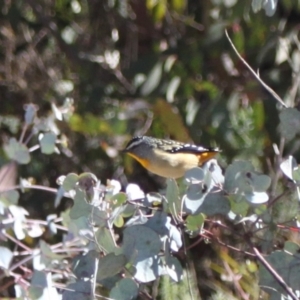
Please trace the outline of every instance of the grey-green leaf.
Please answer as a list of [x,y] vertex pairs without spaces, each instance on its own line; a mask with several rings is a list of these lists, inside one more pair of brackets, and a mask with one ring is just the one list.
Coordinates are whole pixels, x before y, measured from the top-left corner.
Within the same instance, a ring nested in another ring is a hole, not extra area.
[[8,144],[4,145],[4,149],[7,155],[10,159],[14,160],[20,164],[26,164],[30,162],[30,154],[28,148],[23,144],[19,142],[14,138],[11,138]]
[[25,122],[28,126],[29,125],[33,123],[36,116],[37,108],[37,106],[33,104],[26,104],[25,106],[24,104],[25,116]]
[[280,120],[279,128],[282,135],[287,141],[289,141],[295,137],[300,131],[300,113],[297,109],[293,108],[287,108],[281,111],[279,116]]
[[92,210],[92,206],[87,203],[85,195],[83,191],[77,189],[76,192],[76,194],[74,198],[74,204],[70,211],[70,218],[72,219],[76,219],[82,216],[89,216]]
[[130,260],[137,252],[141,258],[146,258],[157,254],[160,250],[161,246],[161,242],[159,237],[156,232],[149,228],[143,225],[133,225],[135,226],[128,227],[124,230],[123,239],[123,246],[122,244],[123,254]]
[[41,152],[45,154],[52,154],[55,150],[55,146],[56,140],[57,138],[55,134],[51,132],[49,132],[44,134],[40,140]]
[[12,260],[13,256],[13,254],[11,250],[5,247],[1,246],[0,247],[0,267],[4,269],[8,269]]
[[207,195],[206,191],[202,185],[198,184],[191,184],[188,188],[187,193],[184,195],[183,200],[183,211],[188,213],[191,214],[195,214],[198,212],[197,211],[204,201],[204,200]]
[[121,280],[120,280],[116,285],[110,292],[109,296],[111,299],[118,300],[131,300],[136,298],[138,294],[138,288],[137,284],[131,279],[129,278],[125,278]]
[[170,178],[166,180],[168,181],[167,182],[166,197],[168,205],[168,209],[170,213],[171,212],[174,217],[176,218],[181,209],[181,199],[180,201],[178,186],[175,180]]
[[120,272],[125,266],[127,262],[127,260],[125,256],[121,254],[120,255],[116,255],[113,253],[109,253],[109,254],[105,256],[102,258],[100,258],[98,267],[97,280],[99,281],[112,276]]

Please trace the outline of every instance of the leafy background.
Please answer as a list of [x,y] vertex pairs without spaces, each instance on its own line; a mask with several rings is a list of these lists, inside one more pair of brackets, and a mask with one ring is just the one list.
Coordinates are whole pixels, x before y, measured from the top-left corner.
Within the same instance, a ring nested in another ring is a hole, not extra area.
[[[299,173],[298,168],[300,139],[299,88],[300,53],[299,28],[300,0],[268,1],[257,0],[249,1],[223,0],[205,1],[157,0],[137,1],[17,0],[1,2],[0,15],[0,156],[1,274],[0,294],[2,298],[57,299],[86,299],[106,297],[117,299],[279,299],[281,294],[296,299],[299,288],[299,223]],[[166,181],[149,173],[120,151],[132,136],[144,134],[221,148],[222,152],[212,164],[189,172],[183,182]],[[265,89],[236,55],[225,34],[225,29],[240,54],[269,86],[285,101],[283,106]]]

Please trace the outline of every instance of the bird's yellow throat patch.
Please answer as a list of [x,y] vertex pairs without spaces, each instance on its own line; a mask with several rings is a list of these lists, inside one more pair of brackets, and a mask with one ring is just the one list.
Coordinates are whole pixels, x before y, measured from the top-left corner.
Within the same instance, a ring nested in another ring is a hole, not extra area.
[[217,152],[204,152],[202,153],[197,155],[199,158],[199,163],[203,164],[204,163],[209,160],[215,156],[216,156]]
[[149,161],[147,159],[143,159],[131,153],[126,153],[129,155],[139,162],[144,168],[147,168],[149,165]]

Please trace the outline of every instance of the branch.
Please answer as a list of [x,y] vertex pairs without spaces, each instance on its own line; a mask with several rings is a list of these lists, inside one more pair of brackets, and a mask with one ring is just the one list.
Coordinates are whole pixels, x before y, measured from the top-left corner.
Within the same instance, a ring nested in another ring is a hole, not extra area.
[[253,250],[257,257],[257,258],[264,266],[277,281],[284,289],[290,297],[294,300],[299,300],[299,299],[293,291],[291,287],[287,285],[287,284],[283,279],[265,259],[256,247],[252,247]]
[[239,58],[248,69],[260,83],[280,104],[286,108],[287,106],[276,92],[271,88],[260,78],[259,74],[254,71],[251,67],[242,57],[237,50],[229,36],[227,30],[225,30],[225,33],[228,40],[233,49]]

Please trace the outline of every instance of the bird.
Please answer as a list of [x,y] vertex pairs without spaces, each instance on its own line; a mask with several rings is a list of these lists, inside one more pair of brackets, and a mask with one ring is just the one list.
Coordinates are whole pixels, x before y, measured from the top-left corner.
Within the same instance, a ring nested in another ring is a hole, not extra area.
[[153,173],[162,177],[176,179],[184,176],[185,172],[192,168],[200,166],[204,163],[213,158],[216,154],[220,152],[219,148],[206,148],[202,146],[175,141],[167,139],[160,139],[148,136],[136,136],[130,140],[123,151],[139,162],[144,168]]

